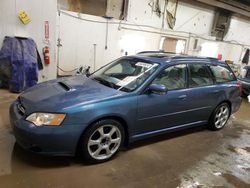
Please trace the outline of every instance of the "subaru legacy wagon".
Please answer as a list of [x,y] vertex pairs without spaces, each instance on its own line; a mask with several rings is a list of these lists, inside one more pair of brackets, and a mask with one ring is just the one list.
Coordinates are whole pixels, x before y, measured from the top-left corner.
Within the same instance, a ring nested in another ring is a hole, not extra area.
[[94,163],[107,161],[117,153],[121,147],[137,140],[156,135],[197,126],[206,125],[213,130],[220,130],[225,126],[231,114],[236,112],[239,108],[241,103],[241,85],[227,64],[216,59],[176,55],[160,52],[143,52],[136,55],[122,57],[87,76],[82,75],[67,77],[41,83],[24,91],[10,107],[10,117],[17,143],[24,148],[41,154],[58,155],[75,155],[79,150],[86,161]]

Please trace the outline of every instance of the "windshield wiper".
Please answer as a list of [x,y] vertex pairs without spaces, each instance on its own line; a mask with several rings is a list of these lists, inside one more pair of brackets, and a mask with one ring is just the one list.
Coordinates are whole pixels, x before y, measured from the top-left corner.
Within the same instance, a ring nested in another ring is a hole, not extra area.
[[131,89],[125,88],[127,87],[124,87],[120,88],[120,91],[129,92],[131,92]]
[[93,79],[97,81],[97,82],[109,87],[114,88],[114,84],[103,79],[99,77],[94,77]]
[[131,92],[131,90],[125,87],[121,87],[113,83],[109,82],[106,80],[100,77],[94,77],[93,79],[97,81],[99,83],[109,87],[118,90],[116,89],[126,92]]

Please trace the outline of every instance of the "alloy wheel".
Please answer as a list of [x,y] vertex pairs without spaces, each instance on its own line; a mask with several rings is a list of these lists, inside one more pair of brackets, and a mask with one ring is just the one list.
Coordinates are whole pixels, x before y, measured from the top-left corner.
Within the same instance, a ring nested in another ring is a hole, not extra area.
[[109,158],[117,151],[120,146],[121,142],[121,133],[119,129],[119,128],[114,125],[104,125],[98,128],[97,128],[89,138],[87,146],[88,147],[88,151],[91,157],[97,160],[104,160]]
[[225,105],[222,106],[217,110],[214,121],[215,121],[214,123],[216,128],[219,129],[223,127],[226,123],[229,117],[229,108]]

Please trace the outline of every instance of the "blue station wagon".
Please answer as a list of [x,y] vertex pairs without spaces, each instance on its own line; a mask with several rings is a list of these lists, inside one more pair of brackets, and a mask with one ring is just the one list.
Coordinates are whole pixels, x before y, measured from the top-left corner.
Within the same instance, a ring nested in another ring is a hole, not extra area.
[[94,163],[108,161],[118,152],[120,147],[137,140],[151,136],[202,125],[206,125],[213,130],[218,130],[224,127],[231,114],[236,112],[239,108],[241,103],[241,85],[227,64],[216,59],[177,55],[160,52],[143,52],[133,56],[124,56],[105,66],[88,76],[81,75],[62,78],[42,83],[24,91],[10,107],[10,120],[13,128],[17,143],[26,149],[43,154],[58,155],[75,155],[76,151],[81,151],[85,160]]

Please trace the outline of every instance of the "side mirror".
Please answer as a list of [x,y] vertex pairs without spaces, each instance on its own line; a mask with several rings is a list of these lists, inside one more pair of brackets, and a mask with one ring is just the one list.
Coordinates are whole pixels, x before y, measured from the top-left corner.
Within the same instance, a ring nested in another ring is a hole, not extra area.
[[165,85],[161,84],[152,84],[149,86],[149,90],[152,94],[153,93],[161,95],[166,94],[168,90],[167,89]]

